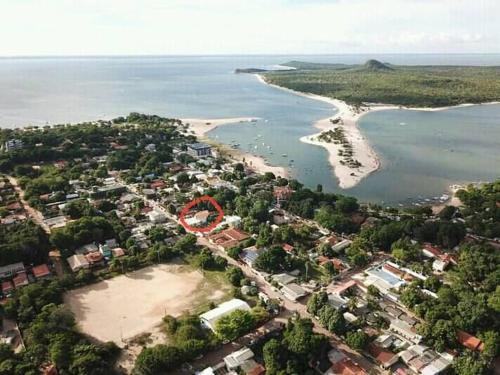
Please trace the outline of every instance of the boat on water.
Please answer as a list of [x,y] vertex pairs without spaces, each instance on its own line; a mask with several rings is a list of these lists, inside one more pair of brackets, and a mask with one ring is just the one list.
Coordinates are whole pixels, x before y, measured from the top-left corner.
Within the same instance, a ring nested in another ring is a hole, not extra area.
[[282,157],[288,157],[288,155],[286,154],[282,154]]

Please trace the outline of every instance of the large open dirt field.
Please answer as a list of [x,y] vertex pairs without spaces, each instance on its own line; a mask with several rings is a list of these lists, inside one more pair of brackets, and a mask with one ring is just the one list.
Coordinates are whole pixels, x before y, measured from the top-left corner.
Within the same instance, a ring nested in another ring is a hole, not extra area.
[[221,299],[227,290],[227,286],[209,278],[205,278],[202,273],[187,266],[167,264],[149,267],[88,286],[70,291],[65,295],[65,303],[73,312],[81,330],[91,336],[102,341],[113,341],[120,346],[124,346],[126,341],[139,334],[152,331],[154,327],[160,323],[163,316],[167,314],[177,316],[186,311],[192,311],[208,301]]

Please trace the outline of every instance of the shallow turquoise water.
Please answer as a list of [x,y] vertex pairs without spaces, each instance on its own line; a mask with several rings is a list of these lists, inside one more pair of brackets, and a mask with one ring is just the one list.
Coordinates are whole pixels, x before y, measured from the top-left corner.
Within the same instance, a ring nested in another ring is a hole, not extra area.
[[389,202],[400,201],[420,196],[429,198],[439,194],[451,184],[482,180],[487,181],[500,177],[500,105],[483,105],[433,112],[398,110],[376,112],[369,114],[361,119],[359,124],[363,132],[381,157],[382,163],[381,170],[368,177],[365,181],[351,190],[353,194],[371,199],[383,200]]
[[236,67],[269,67],[291,60],[327,62],[362,63],[371,57],[397,64],[451,64],[500,65],[500,55],[332,55],[328,56],[257,56],[73,58],[0,58],[0,126],[7,127],[35,124],[74,122],[114,117],[136,111],[174,117],[260,117],[261,121],[250,125],[223,126],[210,133],[211,137],[224,143],[238,143],[240,148],[263,156],[272,163],[290,167],[292,175],[311,187],[322,184],[325,190],[355,195],[364,200],[398,203],[410,197],[431,197],[442,194],[451,183],[500,177],[500,106],[471,107],[439,112],[386,111],[366,115],[361,122],[361,128],[383,159],[383,168],[367,178],[356,187],[345,191],[340,189],[328,163],[326,151],[322,148],[301,143],[299,137],[317,132],[312,126],[315,121],[332,115],[335,109],[324,103],[302,97],[261,84],[254,76],[232,74]]

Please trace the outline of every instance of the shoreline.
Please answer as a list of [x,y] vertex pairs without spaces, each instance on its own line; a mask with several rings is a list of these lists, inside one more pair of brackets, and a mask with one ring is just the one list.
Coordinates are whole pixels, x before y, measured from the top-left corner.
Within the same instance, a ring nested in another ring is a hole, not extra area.
[[[439,107],[408,107],[379,103],[368,103],[358,108],[352,106],[341,100],[315,94],[301,92],[267,82],[261,74],[255,74],[258,80],[263,84],[307,98],[324,102],[336,108],[337,112],[333,115],[315,122],[313,126],[321,131],[320,132],[299,138],[301,142],[322,147],[327,150],[329,162],[339,183],[339,188],[346,189],[354,187],[363,179],[381,167],[381,159],[361,131],[357,122],[365,115],[372,112],[384,110],[394,110],[399,109],[431,112],[480,105],[500,104],[500,102],[475,103],[467,103],[453,106]],[[324,131],[333,130],[338,127],[343,129],[345,137],[352,147],[353,158],[361,163],[361,167],[352,167],[342,164],[343,157],[338,154],[339,150],[343,149],[342,145],[316,139]],[[335,124],[331,121],[341,119],[342,124]]]
[[188,127],[197,137],[202,137],[212,130],[213,130],[222,125],[235,124],[239,123],[240,124],[253,122],[259,119],[255,117],[238,117],[234,118],[220,118],[216,119],[194,118],[181,118],[182,123]]
[[241,162],[247,167],[255,172],[262,174],[269,172],[273,173],[276,177],[280,176],[286,179],[289,175],[287,168],[280,166],[270,165],[263,157],[239,150],[231,148],[229,145],[218,142],[213,139],[208,137],[207,133],[222,125],[233,124],[241,124],[253,122],[259,118],[253,117],[239,117],[238,118],[198,119],[181,119],[182,123],[187,126],[188,131],[192,131],[197,138],[218,148],[220,152],[236,162]]
[[[381,161],[377,154],[372,148],[368,141],[362,134],[357,125],[357,121],[364,115],[372,111],[399,108],[395,106],[383,105],[376,105],[360,108],[358,112],[352,107],[346,103],[340,100],[314,94],[300,92],[266,82],[262,75],[256,74],[258,80],[267,85],[307,98],[324,102],[333,106],[338,111],[332,115],[316,122],[313,126],[319,130],[320,132],[299,138],[301,142],[318,146],[325,148],[328,153],[328,160],[333,169],[341,189],[348,189],[354,187],[365,177],[379,169],[381,165]],[[353,157],[363,165],[358,168],[352,168],[346,165],[341,164],[342,157],[338,155],[338,152],[343,146],[328,142],[317,140],[317,138],[322,132],[333,129],[340,126],[344,131],[345,137],[352,146],[353,153]],[[342,119],[344,125],[333,124],[330,120]]]

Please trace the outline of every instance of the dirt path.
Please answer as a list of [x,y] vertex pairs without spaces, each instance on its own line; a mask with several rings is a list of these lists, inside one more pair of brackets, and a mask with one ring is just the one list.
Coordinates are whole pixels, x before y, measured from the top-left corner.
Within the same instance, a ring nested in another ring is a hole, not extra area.
[[14,188],[14,189],[19,195],[19,197],[24,209],[33,220],[36,223],[45,230],[46,233],[50,234],[50,227],[45,223],[43,219],[43,215],[37,210],[30,206],[28,202],[24,198],[25,193],[21,188],[15,178],[11,176],[7,176],[9,181]]

